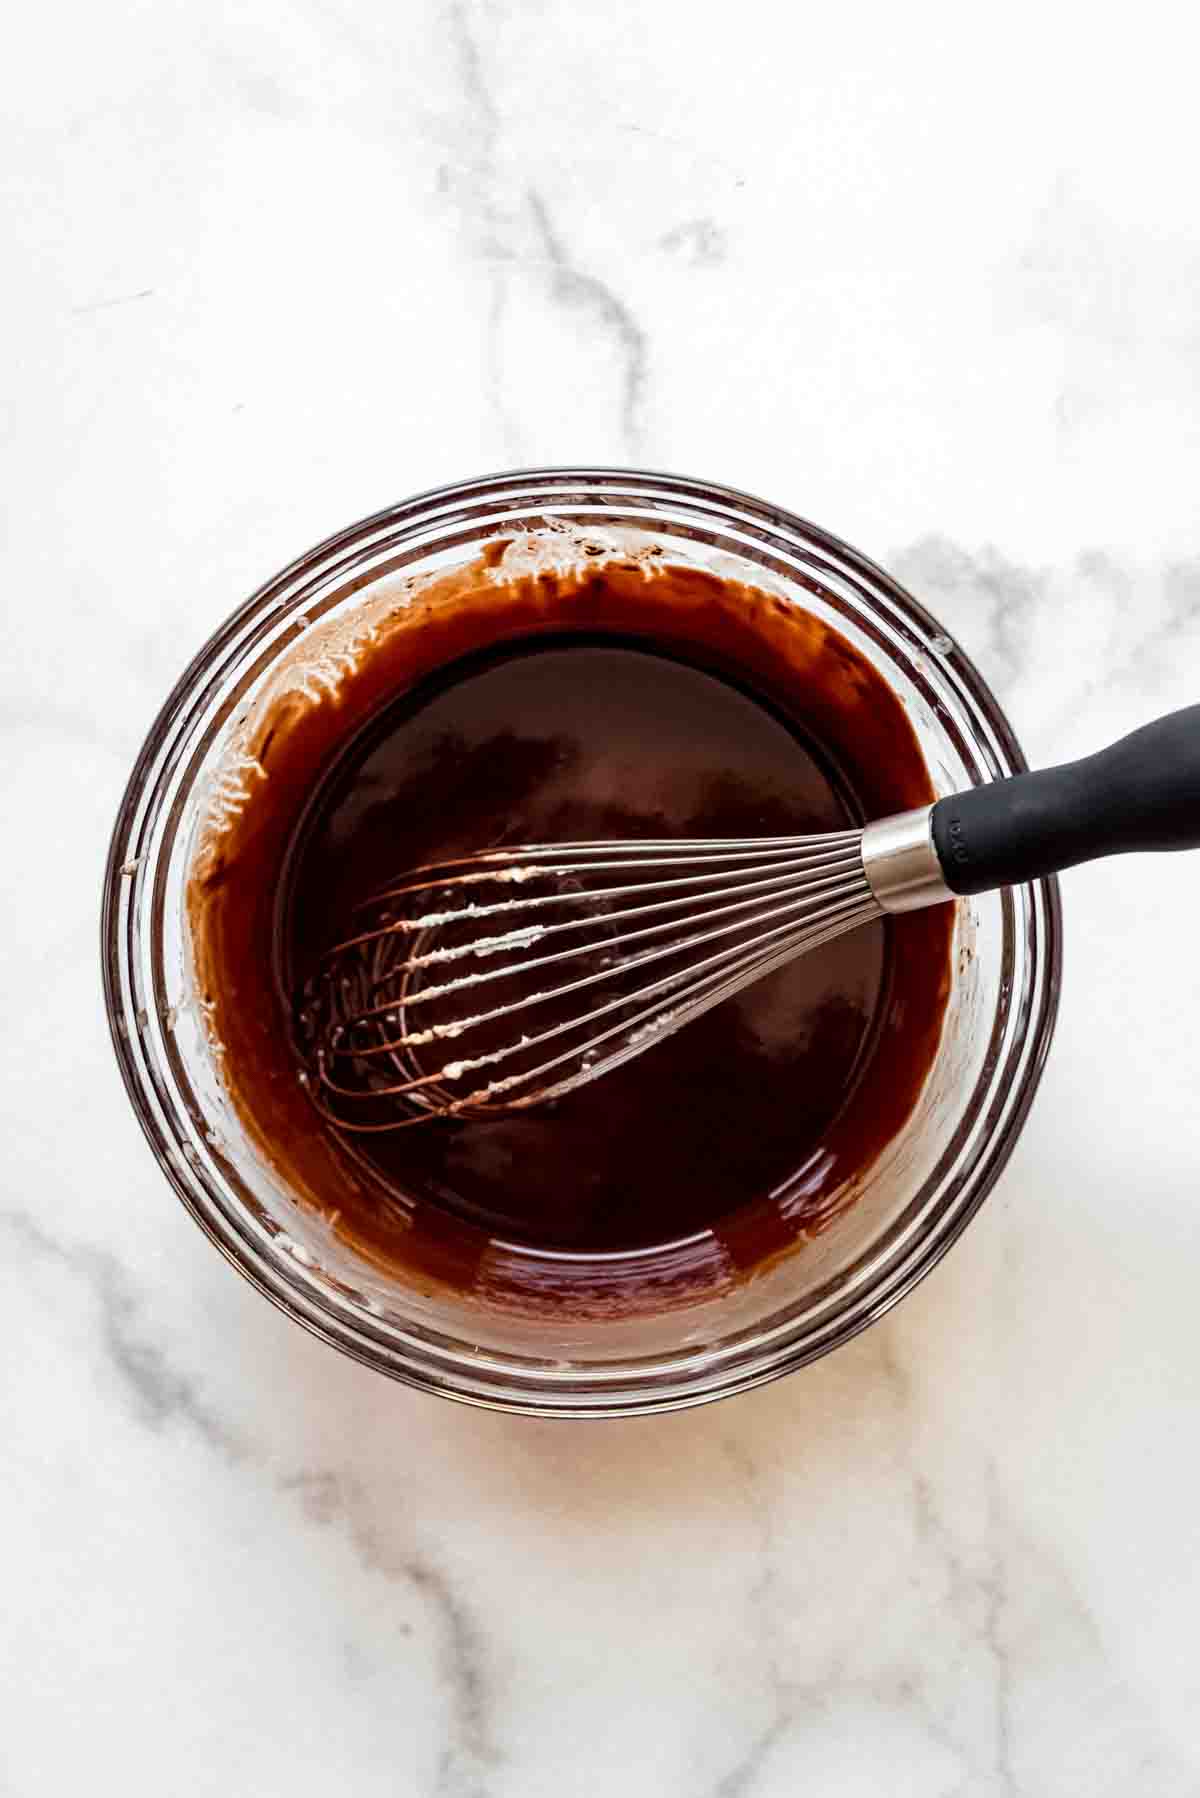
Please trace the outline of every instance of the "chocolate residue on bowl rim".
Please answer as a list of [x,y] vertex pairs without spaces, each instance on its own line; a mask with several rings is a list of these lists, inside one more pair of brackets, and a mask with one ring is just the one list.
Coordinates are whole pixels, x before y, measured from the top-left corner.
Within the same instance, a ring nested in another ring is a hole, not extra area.
[[[230,1098],[258,1151],[300,1202],[334,1217],[338,1234],[368,1261],[421,1290],[447,1289],[525,1312],[571,1305],[584,1312],[659,1310],[716,1292],[796,1250],[852,1199],[870,1167],[906,1124],[936,1053],[949,986],[950,907],[870,927],[889,936],[887,976],[863,1069],[856,1066],[848,1100],[782,1178],[691,1231],[610,1253],[594,1241],[538,1247],[502,1224],[484,1224],[430,1196],[405,1193],[325,1126],[308,1099],[291,1049],[290,994],[279,968],[279,900],[300,818],[335,760],[370,735],[399,697],[481,652],[581,641],[642,639],[645,648],[739,682],[822,746],[870,817],[925,803],[934,796],[919,748],[900,700],[842,635],[783,595],[664,558],[653,540],[560,530],[495,541],[472,563],[365,597],[356,610],[310,627],[231,737],[197,843],[187,897],[194,967]],[[667,1043],[631,1064],[648,1080]]]

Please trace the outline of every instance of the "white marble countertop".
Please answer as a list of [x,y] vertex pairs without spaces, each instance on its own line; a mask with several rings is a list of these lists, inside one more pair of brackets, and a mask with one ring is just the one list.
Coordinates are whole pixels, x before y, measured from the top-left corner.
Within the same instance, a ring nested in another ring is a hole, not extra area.
[[425,1798],[791,1798],[1179,1798],[1200,1793],[1200,1060],[1200,864],[1121,862],[1066,877],[1067,967],[1058,1037],[1034,1115],[1000,1186],[956,1250],[887,1321],[817,1367],[750,1396],[677,1418],[572,1426],[474,1414],[387,1384],[305,1337],[228,1270],[168,1193],[121,1094],[100,1008],[95,912],[107,831],[138,742],[186,659],[245,592],[328,530],[420,487],[502,466],[579,460],[668,466],[759,491],[839,532],[898,572],[968,647],[1001,695],[1032,759],[1062,758],[1200,694],[1200,212],[1195,205],[1197,24],[1154,0],[1129,15],[1077,4],[706,8],[612,0],[261,0],[215,8],[52,1],[25,11],[4,72],[5,636],[0,668],[5,833],[2,1267],[8,1348],[3,1410],[0,1793]]

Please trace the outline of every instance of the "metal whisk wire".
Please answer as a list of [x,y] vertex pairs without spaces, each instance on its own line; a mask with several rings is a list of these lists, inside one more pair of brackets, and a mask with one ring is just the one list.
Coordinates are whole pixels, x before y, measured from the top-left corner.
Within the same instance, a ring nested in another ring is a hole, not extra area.
[[[295,1032],[315,1104],[336,1124],[349,1131],[385,1131],[435,1117],[486,1116],[555,1099],[600,1076],[790,959],[867,921],[1020,882],[1117,852],[1200,848],[1200,706],[1192,706],[1144,726],[1104,751],[1063,767],[1011,776],[869,824],[862,830],[790,838],[568,843],[498,849],[420,869],[362,908],[362,927],[330,950],[298,999]],[[446,1043],[462,1048],[456,1059],[437,1063]],[[487,964],[467,974],[452,971],[463,961]],[[480,904],[490,882],[503,894]]]
[[[301,999],[298,1022],[313,1100],[332,1122],[356,1134],[390,1131],[436,1117],[484,1116],[546,1102],[599,1077],[803,951],[879,915],[882,909],[863,873],[860,831],[810,837],[570,843],[512,847],[422,868],[360,907],[364,927],[332,947]],[[461,962],[486,964],[458,974]]]

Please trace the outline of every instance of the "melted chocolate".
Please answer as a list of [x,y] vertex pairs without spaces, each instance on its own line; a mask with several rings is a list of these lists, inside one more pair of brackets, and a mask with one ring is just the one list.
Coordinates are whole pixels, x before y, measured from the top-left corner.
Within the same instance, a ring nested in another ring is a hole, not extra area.
[[[417,864],[495,843],[631,836],[757,836],[837,829],[932,797],[911,727],[885,682],[837,634],[785,601],[694,570],[605,563],[573,574],[498,579],[486,562],[444,578],[388,623],[331,703],[278,702],[259,726],[256,754],[267,775],[193,881],[197,958],[226,1051],[229,1085],[244,1119],[282,1174],[371,1258],[504,1304],[642,1308],[697,1294],[764,1263],[828,1220],[911,1112],[935,1052],[948,985],[950,908],[870,925],[792,963],[590,1086],[540,1109],[491,1119],[439,1122],[384,1135],[341,1137],[319,1118],[298,1082],[290,1041],[290,998],[331,942],[349,933],[353,905]],[[671,1244],[672,1278],[663,1283],[661,1251]]]

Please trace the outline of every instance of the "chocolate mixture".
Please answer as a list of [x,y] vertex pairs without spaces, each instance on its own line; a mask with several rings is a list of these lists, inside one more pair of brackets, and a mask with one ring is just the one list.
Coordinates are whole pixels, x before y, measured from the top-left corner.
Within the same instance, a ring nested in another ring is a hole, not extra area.
[[352,932],[352,907],[417,864],[498,843],[632,836],[757,836],[840,829],[932,798],[918,745],[898,700],[844,639],[789,602],[707,573],[659,563],[598,562],[567,573],[507,575],[500,544],[478,563],[433,582],[390,616],[332,697],[278,699],[259,723],[251,751],[262,771],[241,814],[211,842],[192,881],[191,908],[198,963],[235,1103],[263,1150],[302,1198],[321,1207],[360,1251],[418,1283],[439,1282],[507,1304],[570,1303],[603,1285],[611,1305],[668,1302],[659,1251],[673,1243],[670,1296],[699,1292],[766,1262],[827,1221],[912,1111],[936,1050],[949,980],[949,907],[875,924],[824,947],[748,989],[601,1080],[544,1108],[483,1120],[442,1121],[384,1135],[340,1136],[320,1118],[301,1085],[293,1045],[293,997],[330,943]]

